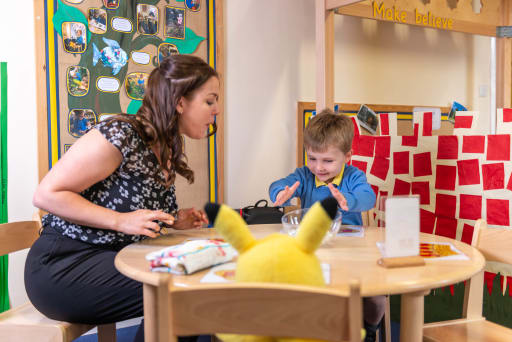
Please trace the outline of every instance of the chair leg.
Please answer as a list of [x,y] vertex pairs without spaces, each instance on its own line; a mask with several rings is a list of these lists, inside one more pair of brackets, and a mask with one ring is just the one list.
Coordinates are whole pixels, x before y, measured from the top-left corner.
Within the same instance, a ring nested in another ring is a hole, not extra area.
[[98,333],[98,342],[116,342],[116,326],[115,322],[110,324],[100,325],[97,327]]
[[378,342],[391,342],[391,329],[390,308],[390,296],[386,296],[385,307],[385,311],[383,319],[384,320],[379,330],[382,330],[377,334],[378,338]]

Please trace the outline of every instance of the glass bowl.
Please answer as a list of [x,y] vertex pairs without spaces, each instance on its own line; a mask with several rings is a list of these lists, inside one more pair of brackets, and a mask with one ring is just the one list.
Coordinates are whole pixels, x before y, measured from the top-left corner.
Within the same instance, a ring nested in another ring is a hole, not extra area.
[[[282,232],[291,236],[295,236],[298,230],[301,221],[304,216],[307,212],[309,208],[304,208],[291,211],[282,216],[282,222],[283,228]],[[341,227],[342,223],[342,212],[338,211],[333,221],[322,242],[322,243],[326,243],[333,237],[337,234]]]

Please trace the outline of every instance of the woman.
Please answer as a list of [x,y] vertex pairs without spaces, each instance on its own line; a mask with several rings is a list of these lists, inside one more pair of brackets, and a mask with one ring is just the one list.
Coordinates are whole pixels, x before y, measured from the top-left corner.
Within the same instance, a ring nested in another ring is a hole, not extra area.
[[156,238],[164,225],[177,229],[188,229],[201,226],[208,221],[203,212],[193,209],[177,209],[174,182],[177,173],[193,183],[195,173],[188,167],[183,148],[182,134],[194,139],[205,138],[210,124],[216,130],[214,119],[219,113],[219,80],[216,71],[199,58],[187,55],[175,55],[166,59],[150,74],[142,105],[136,115],[119,115],[100,123],[79,139],[41,181],[33,198],[34,205],[51,213],[43,217],[43,232],[29,251],[25,268],[25,284],[29,298],[35,307],[50,318],[65,321],[92,324],[105,324],[142,316],[143,312],[141,284],[122,275],[114,268],[114,258],[122,247],[145,238]]

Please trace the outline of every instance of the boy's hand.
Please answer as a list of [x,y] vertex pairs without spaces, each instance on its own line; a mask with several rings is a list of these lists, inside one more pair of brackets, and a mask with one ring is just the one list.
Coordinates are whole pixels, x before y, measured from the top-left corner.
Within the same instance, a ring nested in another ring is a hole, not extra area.
[[334,198],[336,199],[340,208],[346,211],[348,210],[347,202],[346,199],[340,191],[335,187],[334,187],[332,183],[329,183],[328,186],[329,189]]
[[280,206],[291,198],[297,188],[300,184],[300,183],[301,182],[297,181],[290,187],[286,186],[284,190],[280,191],[276,197],[276,201],[274,202],[274,206]]

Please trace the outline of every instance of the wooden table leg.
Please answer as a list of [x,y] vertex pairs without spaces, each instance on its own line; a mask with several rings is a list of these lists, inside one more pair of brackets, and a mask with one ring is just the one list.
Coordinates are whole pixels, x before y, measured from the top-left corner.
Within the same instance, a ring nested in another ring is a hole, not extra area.
[[157,331],[157,287],[144,283],[143,286],[143,296],[144,318],[144,342],[158,342]]
[[424,291],[401,294],[401,308],[400,331],[400,340],[410,342],[422,342],[422,333],[424,321]]

